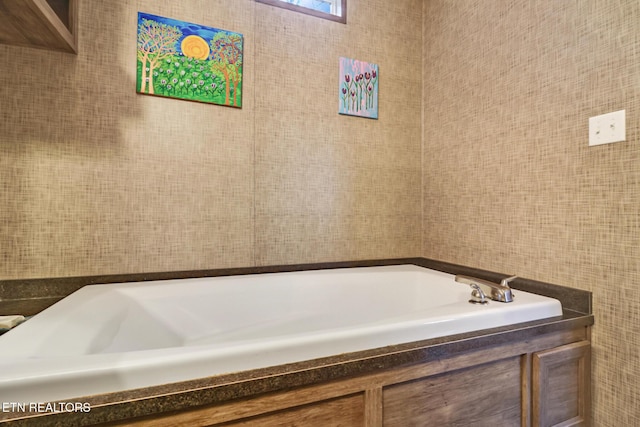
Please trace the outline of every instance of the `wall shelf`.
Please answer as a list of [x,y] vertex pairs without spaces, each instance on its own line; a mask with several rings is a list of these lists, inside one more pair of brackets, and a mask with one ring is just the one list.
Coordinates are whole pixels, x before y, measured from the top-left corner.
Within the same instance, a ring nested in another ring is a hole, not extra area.
[[76,9],[78,0],[0,0],[0,43],[74,53],[77,53],[77,42],[76,23],[77,16]]

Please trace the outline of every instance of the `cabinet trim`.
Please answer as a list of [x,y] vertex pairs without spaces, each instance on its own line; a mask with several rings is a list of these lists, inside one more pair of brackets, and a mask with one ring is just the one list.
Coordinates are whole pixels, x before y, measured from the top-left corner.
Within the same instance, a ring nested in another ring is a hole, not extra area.
[[381,427],[383,424],[383,389],[380,385],[376,387],[365,390],[365,426],[372,427]]

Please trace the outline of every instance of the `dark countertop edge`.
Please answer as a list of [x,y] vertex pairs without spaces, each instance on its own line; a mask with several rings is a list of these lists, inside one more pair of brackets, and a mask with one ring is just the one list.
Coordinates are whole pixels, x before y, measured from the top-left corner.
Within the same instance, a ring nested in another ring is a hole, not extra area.
[[[525,279],[516,279],[512,284],[514,288],[541,294],[559,299],[563,305],[563,317],[559,317],[410,343],[379,348],[261,369],[139,389],[71,399],[69,401],[91,403],[91,411],[87,413],[78,412],[38,414],[0,413],[0,424],[11,426],[34,426],[87,425],[117,421],[160,413],[191,409],[201,406],[225,402],[322,382],[346,378],[376,371],[449,356],[483,346],[500,344],[529,338],[557,331],[589,326],[595,322],[591,311],[591,292]],[[203,270],[213,274],[184,276],[177,272],[145,274],[141,280],[131,280],[132,275],[118,276],[91,276],[103,278],[126,277],[126,281],[161,280],[165,279],[295,271],[353,267],[413,264],[453,274],[463,274],[498,282],[507,275],[421,258],[404,258],[402,259],[347,262],[214,270]],[[115,280],[92,283],[119,283]],[[36,279],[41,280],[65,280],[61,279]],[[80,281],[87,278],[73,278]]]

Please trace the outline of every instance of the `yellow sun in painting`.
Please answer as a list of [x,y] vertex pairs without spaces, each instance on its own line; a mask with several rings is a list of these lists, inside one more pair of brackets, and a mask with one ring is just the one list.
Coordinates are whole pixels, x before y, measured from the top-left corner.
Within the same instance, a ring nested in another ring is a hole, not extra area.
[[182,40],[181,47],[182,52],[185,56],[200,59],[207,59],[210,51],[209,47],[206,41],[202,38],[196,35],[189,35]]

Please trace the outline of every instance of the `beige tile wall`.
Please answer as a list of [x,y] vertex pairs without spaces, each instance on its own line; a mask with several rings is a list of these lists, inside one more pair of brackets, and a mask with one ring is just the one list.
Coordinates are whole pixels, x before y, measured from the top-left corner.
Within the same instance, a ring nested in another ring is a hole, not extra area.
[[[79,1],[79,52],[77,56],[0,44],[0,279],[230,267],[286,263],[414,256],[420,253],[420,173],[421,1],[400,0],[388,11],[383,0],[349,0],[349,25],[330,22],[246,0],[131,1]],[[135,41],[138,10],[238,32],[245,35],[244,98],[240,109],[135,94]],[[380,64],[380,120],[338,116],[338,60],[341,55]]]
[[[593,333],[594,355],[594,426],[640,426],[640,121],[640,3],[635,0],[509,0],[429,0],[424,3],[423,26],[424,102],[423,134],[424,200],[423,256],[509,273],[593,291],[596,323]],[[621,109],[627,112],[627,142],[588,148],[588,117]]]
[[[255,56],[258,67],[256,71],[256,260],[257,264],[267,264],[413,256],[419,254],[421,212],[420,189],[421,51],[421,9],[419,0],[399,1],[390,12],[383,1],[348,1],[348,25],[342,25],[260,4],[257,8]],[[379,120],[374,120],[337,115],[338,58],[342,56],[378,63],[380,70]],[[400,19],[407,26],[398,26]]]
[[[634,0],[430,1],[349,0],[349,23],[345,26],[241,0],[80,2],[79,56],[0,45],[0,278],[65,276],[409,256],[421,255],[591,290],[595,293],[594,366],[595,425],[603,426],[640,425],[640,338],[640,287],[640,151],[637,122],[640,81],[640,5]],[[138,10],[240,32],[245,35],[245,90],[242,110],[135,94],[135,29]],[[338,56],[348,56],[380,64],[380,120],[337,116]],[[586,144],[588,116],[627,108],[628,142],[590,148]]]
[[[191,7],[178,8],[176,2],[79,2],[79,56],[0,45],[0,110],[2,129],[0,136],[0,174],[2,181],[0,208],[2,278],[61,276],[125,272],[189,269],[252,263],[253,257],[253,116],[254,104],[249,96],[243,111],[135,94],[135,42],[138,10],[216,25],[244,33],[250,41],[253,37],[252,7],[242,11],[232,8],[202,10],[206,2],[191,2]],[[247,76],[253,75],[253,61],[247,61]]]

